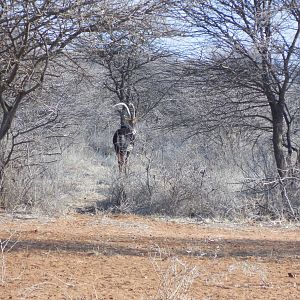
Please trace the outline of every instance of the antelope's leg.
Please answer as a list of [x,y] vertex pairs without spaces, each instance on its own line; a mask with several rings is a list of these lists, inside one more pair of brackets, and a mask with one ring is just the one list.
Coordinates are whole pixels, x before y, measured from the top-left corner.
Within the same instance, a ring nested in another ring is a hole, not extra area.
[[121,172],[125,171],[126,174],[126,165],[127,161],[126,154],[121,152],[118,154],[118,158],[119,170]]
[[127,167],[128,159],[130,152],[127,151],[125,155],[124,153],[124,169],[126,175],[127,173]]
[[126,152],[125,161],[125,165],[128,170],[128,163],[130,154],[133,147],[131,145],[130,151],[128,151]]
[[119,153],[117,153],[118,165],[120,174],[122,171],[122,155],[119,151]]

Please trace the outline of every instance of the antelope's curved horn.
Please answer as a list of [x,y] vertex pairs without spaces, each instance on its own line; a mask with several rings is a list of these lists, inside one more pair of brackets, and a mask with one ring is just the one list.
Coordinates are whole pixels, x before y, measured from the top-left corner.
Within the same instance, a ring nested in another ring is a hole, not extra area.
[[130,102],[129,105],[130,108],[132,108],[132,113],[131,116],[133,120],[136,116],[136,111],[134,106],[133,103]]
[[131,115],[130,111],[128,107],[125,103],[121,102],[119,104],[118,102],[115,106],[114,104],[114,107],[117,106],[121,105],[125,107],[127,111],[129,116],[131,116]]

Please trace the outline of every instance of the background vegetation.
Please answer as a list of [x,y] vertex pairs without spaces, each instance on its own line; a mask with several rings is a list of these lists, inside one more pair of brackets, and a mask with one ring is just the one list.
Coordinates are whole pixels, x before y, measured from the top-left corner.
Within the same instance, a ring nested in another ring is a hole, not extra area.
[[[299,218],[299,62],[300,7],[297,1],[166,1],[149,0],[133,1],[75,1],[74,5],[66,1],[8,1],[2,3],[0,9],[0,101],[1,107],[0,148],[0,202],[3,209],[24,210],[40,209],[48,213],[64,212],[75,207],[93,204],[94,209],[203,218]],[[135,103],[138,117],[136,145],[130,159],[130,170],[128,175],[119,174],[112,143],[113,132],[119,127],[119,117],[113,107],[118,102]]]

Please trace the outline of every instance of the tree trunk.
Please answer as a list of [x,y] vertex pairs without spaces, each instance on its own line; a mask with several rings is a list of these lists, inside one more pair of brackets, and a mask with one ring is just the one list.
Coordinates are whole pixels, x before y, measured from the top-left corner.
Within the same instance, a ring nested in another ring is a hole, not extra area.
[[[289,197],[289,186],[288,182],[283,180],[288,176],[288,172],[290,167],[290,163],[286,160],[284,152],[284,139],[283,141],[284,133],[284,126],[285,122],[284,117],[284,99],[280,99],[282,100],[269,102],[271,109],[273,124],[273,147],[275,160],[277,169],[279,176],[279,180],[281,187],[281,193],[283,208],[284,206],[290,211],[290,215],[295,216],[295,212],[292,205],[291,201]],[[288,153],[287,159],[290,160],[291,153]]]
[[270,104],[272,116],[273,124],[273,129],[272,127],[273,133],[273,147],[276,165],[278,173],[281,179],[283,179],[286,175],[286,164],[283,145],[283,138],[284,116],[284,110],[282,102],[271,102]]

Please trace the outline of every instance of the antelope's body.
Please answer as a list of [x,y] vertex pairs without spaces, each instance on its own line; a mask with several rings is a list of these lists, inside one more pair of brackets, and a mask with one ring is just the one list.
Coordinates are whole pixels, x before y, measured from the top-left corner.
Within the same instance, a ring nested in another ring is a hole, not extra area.
[[[113,142],[118,161],[118,165],[120,173],[124,172],[125,173],[127,172],[127,168],[128,158],[134,146],[135,134],[134,126],[135,114],[135,110],[133,104],[130,104],[131,111],[125,103],[120,103],[116,105],[121,105],[125,107],[125,112],[127,112],[130,117],[126,119],[128,124],[123,124],[115,133],[113,137]],[[122,115],[121,118],[122,121]]]
[[134,140],[135,138],[133,130],[130,128],[126,126],[122,127],[116,131],[113,137],[113,142],[118,161],[119,171],[122,172],[124,171],[126,174],[126,169],[129,155],[133,148],[134,144]]

